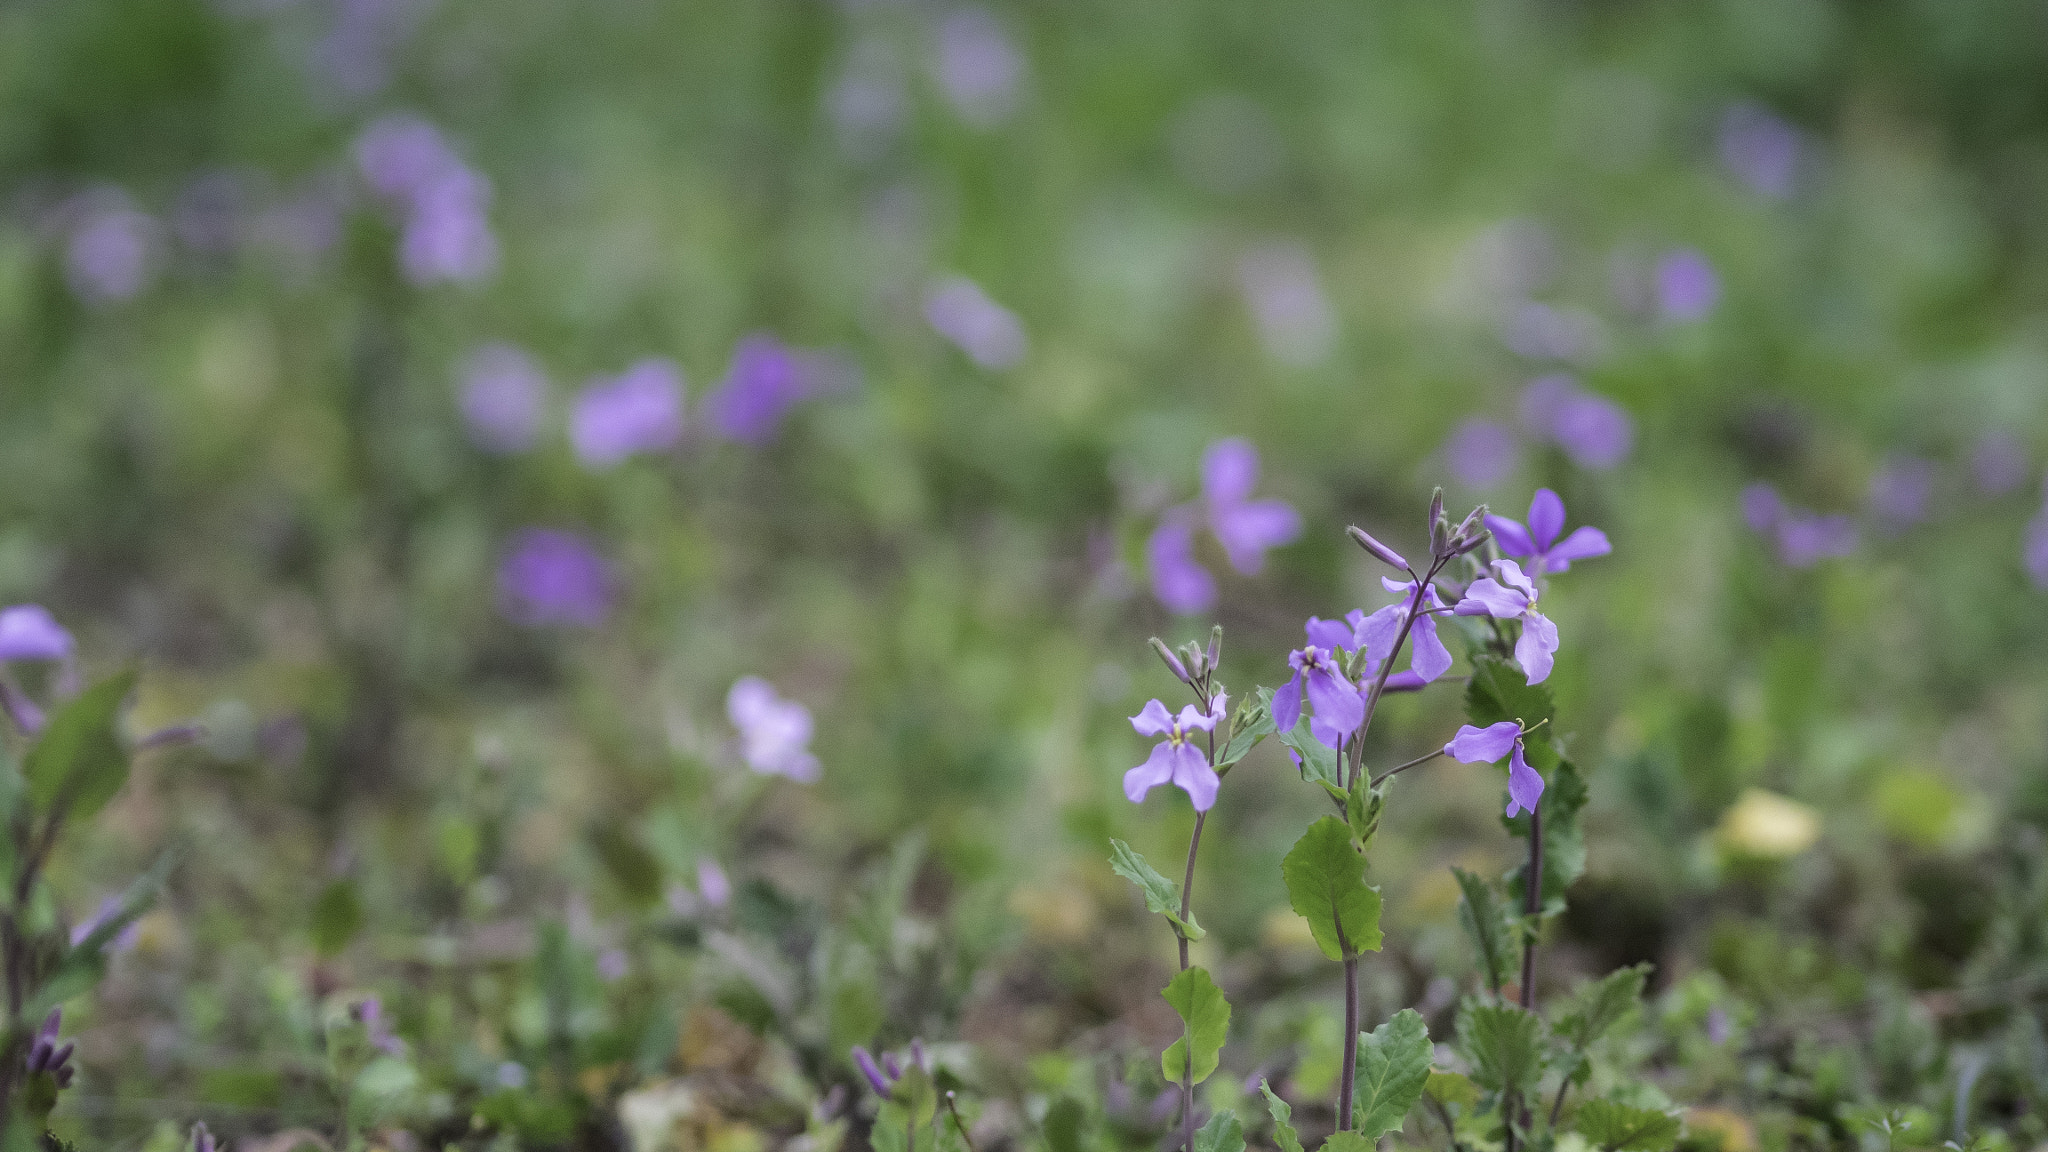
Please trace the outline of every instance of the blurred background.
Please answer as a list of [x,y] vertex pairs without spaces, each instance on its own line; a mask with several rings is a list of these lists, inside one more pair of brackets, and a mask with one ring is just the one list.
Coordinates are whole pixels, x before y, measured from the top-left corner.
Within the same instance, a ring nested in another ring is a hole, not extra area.
[[[170,890],[71,1014],[83,1071],[57,1117],[86,1147],[171,1149],[195,1118],[234,1138],[353,1124],[378,1148],[860,1148],[867,1127],[848,1047],[929,1043],[972,1089],[992,1146],[1153,1147],[1172,939],[1106,865],[1110,836],[1177,860],[1193,817],[1178,791],[1128,803],[1120,779],[1149,749],[1124,718],[1179,689],[1144,644],[1225,632],[1222,679],[1237,698],[1280,681],[1304,619],[1389,603],[1347,523],[1416,554],[1431,488],[1517,518],[1546,485],[1615,549],[1552,580],[1560,728],[1589,779],[1588,870],[1543,956],[1546,986],[1650,960],[1654,1006],[1630,1037],[1705,1149],[1855,1146],[1891,1107],[1921,1122],[1916,1146],[1993,1130],[2020,1148],[2048,1139],[2048,593],[2048,438],[2048,10],[2029,0],[1316,0],[958,4],[937,0],[11,0],[0,4],[0,602],[47,604],[96,672],[141,662],[137,729],[197,719],[201,745],[153,754],[55,873],[74,922],[170,849]],[[1238,1004],[1216,1107],[1259,1078],[1320,1100],[1337,1074],[1339,984],[1287,907],[1277,861],[1321,802],[1270,745],[1227,778],[1197,877],[1198,951]],[[1497,773],[1450,764],[1399,781],[1371,877],[1386,890],[1388,949],[1366,961],[1367,1021],[1412,1004],[1442,1022],[1473,979],[1448,866],[1507,867]],[[1367,760],[1390,764],[1443,743],[1462,717],[1455,685],[1390,700]],[[376,1060],[337,1072],[332,1021],[370,995]],[[1078,1145],[1046,1116],[1091,1117]]]

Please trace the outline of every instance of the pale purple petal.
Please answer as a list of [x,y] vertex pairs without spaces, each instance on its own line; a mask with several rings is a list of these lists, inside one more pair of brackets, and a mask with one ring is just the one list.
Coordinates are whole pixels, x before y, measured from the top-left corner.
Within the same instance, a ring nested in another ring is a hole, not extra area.
[[1256,485],[1259,473],[1259,456],[1255,447],[1244,438],[1232,437],[1214,442],[1206,449],[1202,461],[1202,484],[1204,497],[1213,505],[1227,505],[1242,502],[1248,498]]
[[1214,714],[1201,711],[1191,704],[1184,706],[1176,721],[1183,733],[1190,733],[1194,730],[1212,731],[1217,719]]
[[1498,515],[1488,514],[1483,520],[1505,555],[1517,557],[1534,556],[1539,550],[1531,538],[1529,532],[1518,522]]
[[726,873],[715,859],[707,856],[699,859],[697,866],[698,894],[707,906],[714,908],[723,908],[729,903],[732,895],[732,885]]
[[1609,399],[1587,392],[1581,392],[1565,403],[1555,417],[1551,431],[1552,437],[1572,460],[1581,467],[1602,471],[1612,469],[1627,459],[1633,445],[1633,422],[1625,410]]
[[1507,755],[1516,743],[1521,730],[1519,724],[1513,721],[1503,721],[1482,728],[1471,725],[1462,725],[1454,738],[1444,746],[1445,753],[1462,762],[1469,763],[1493,763]]
[[2025,482],[2029,466],[2026,448],[2018,437],[2007,431],[1998,430],[1987,433],[1979,439],[1973,450],[1971,468],[1978,488],[1987,495],[2003,495],[2016,490]]
[[1012,312],[993,301],[976,283],[957,275],[936,283],[925,298],[925,316],[931,327],[984,369],[999,370],[1013,368],[1022,363],[1029,349],[1024,327]]
[[1474,418],[1461,423],[1444,444],[1443,453],[1446,469],[1461,483],[1472,488],[1492,488],[1512,476],[1519,464],[1520,450],[1513,430],[1501,422]]
[[1220,782],[1218,775],[1208,764],[1201,750],[1190,743],[1181,744],[1172,754],[1173,764],[1173,782],[1188,794],[1196,811],[1206,812],[1215,802]]
[[1143,736],[1163,736],[1171,730],[1173,723],[1172,715],[1163,703],[1156,698],[1149,701],[1137,715],[1130,718],[1130,722],[1137,733]]
[[1272,700],[1272,713],[1277,730],[1281,732],[1292,732],[1298,725],[1301,713],[1301,701],[1302,693],[1301,674],[1298,670],[1282,687],[1274,692]]
[[635,364],[617,378],[595,382],[576,399],[571,416],[571,441],[577,456],[588,468],[610,468],[638,453],[663,451],[678,444],[683,430],[683,380],[680,370],[670,361],[649,358]]
[[74,647],[73,637],[41,605],[23,604],[0,610],[0,661],[35,660],[60,660],[70,656]]
[[1150,788],[1168,783],[1172,780],[1174,771],[1174,745],[1169,741],[1163,741],[1154,746],[1147,760],[1139,766],[1129,770],[1124,776],[1123,785],[1127,798],[1134,803],[1142,802]]
[[1755,192],[1776,199],[1784,199],[1793,193],[1803,147],[1799,131],[1760,105],[1746,101],[1729,106],[1723,116],[1719,130],[1718,149],[1722,162],[1734,175]]
[[1155,597],[1168,610],[1181,615],[1197,614],[1209,608],[1216,600],[1216,585],[1210,573],[1193,558],[1193,519],[1184,509],[1176,509],[1163,518],[1149,539],[1147,548]]
[[1776,526],[1784,512],[1784,505],[1774,488],[1767,483],[1757,482],[1744,487],[1740,500],[1744,521],[1751,530],[1760,533],[1766,533]]
[[1016,106],[1025,70],[1025,61],[1001,23],[989,10],[970,6],[947,14],[938,27],[935,70],[940,89],[961,119],[976,128],[989,129],[1007,118]]
[[1517,741],[1514,746],[1510,760],[1509,785],[1510,800],[1505,814],[1512,818],[1520,811],[1534,812],[1545,786],[1543,779],[1526,761],[1522,745]]
[[1439,637],[1434,616],[1424,615],[1417,618],[1412,628],[1411,639],[1412,656],[1411,667],[1425,682],[1431,682],[1448,671],[1454,661],[1452,655]]
[[759,333],[740,341],[725,379],[705,400],[705,409],[714,430],[727,439],[759,446],[772,440],[788,410],[812,394],[811,374],[802,357],[771,336]]
[[1539,612],[1532,610],[1525,613],[1523,633],[1516,645],[1515,658],[1524,671],[1527,682],[1532,685],[1540,683],[1548,677],[1553,666],[1555,653],[1559,643],[1558,632],[1553,622]]
[[616,584],[610,565],[586,539],[574,533],[545,529],[526,529],[515,538],[498,571],[498,588],[501,608],[514,622],[533,627],[556,625],[595,627],[604,623],[611,610]]
[[1311,737],[1320,743],[1334,750],[1339,749],[1346,734],[1327,724],[1319,716],[1311,714],[1309,724]]
[[1302,526],[1300,517],[1291,505],[1280,501],[1259,501],[1223,507],[1212,506],[1210,516],[1211,527],[1233,567],[1243,574],[1255,575],[1262,569],[1265,553],[1270,548],[1290,543],[1298,537]]
[[1392,653],[1407,611],[1406,602],[1384,607],[1364,618],[1355,631],[1354,638],[1358,648],[1367,654],[1367,671],[1376,673],[1379,667]]
[[1353,650],[1356,646],[1353,627],[1341,621],[1325,620],[1311,616],[1305,626],[1307,641],[1312,646],[1334,651],[1340,648]]
[[1845,516],[1820,516],[1803,512],[1788,512],[1778,524],[1778,543],[1782,561],[1792,568],[1808,568],[1824,559],[1845,557],[1854,553],[1858,543],[1858,533],[1854,522]]
[[1536,490],[1529,510],[1528,529],[1529,535],[1538,552],[1548,550],[1562,530],[1567,515],[1563,502],[1556,492],[1546,487]]
[[727,714],[740,734],[743,759],[752,770],[766,774],[782,775],[801,782],[814,782],[821,766],[808,747],[813,733],[813,720],[809,710],[799,703],[782,699],[766,681],[752,676],[740,678],[728,693]]
[[130,299],[141,293],[153,278],[157,267],[157,224],[153,218],[129,206],[124,194],[117,192],[98,192],[83,198],[93,204],[72,235],[66,249],[66,279],[73,291],[87,303],[97,305]]
[[1871,478],[1868,500],[1872,511],[1885,526],[1896,529],[1920,522],[1927,517],[1932,503],[1936,481],[1936,467],[1931,461],[1910,457],[1898,457],[1886,461]]
[[1307,694],[1318,716],[1341,733],[1348,734],[1357,730],[1364,720],[1364,704],[1356,687],[1340,675],[1320,666],[1307,672]]
[[1418,691],[1429,683],[1413,670],[1406,670],[1390,674],[1382,687],[1382,693],[1393,693]]
[[1510,558],[1495,561],[1494,568],[1501,583],[1518,591],[1532,603],[1537,597],[1537,589],[1531,580],[1526,576],[1518,563]]
[[1488,615],[1496,618],[1509,619],[1520,617],[1529,604],[1529,597],[1518,591],[1505,587],[1491,578],[1483,577],[1474,581],[1466,590],[1464,596],[1455,607],[1455,614],[1462,616]]
[[1581,526],[1547,552],[1547,570],[1555,572],[1567,570],[1563,566],[1571,561],[1606,555],[1612,551],[1611,544],[1603,531],[1592,526]]

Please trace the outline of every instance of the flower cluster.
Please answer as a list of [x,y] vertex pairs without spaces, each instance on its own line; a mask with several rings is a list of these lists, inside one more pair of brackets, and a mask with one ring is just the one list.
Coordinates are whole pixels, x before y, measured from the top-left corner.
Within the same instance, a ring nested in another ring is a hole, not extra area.
[[400,266],[408,280],[422,286],[442,282],[477,284],[491,277],[499,263],[499,248],[487,218],[492,192],[490,180],[463,162],[434,125],[416,116],[400,113],[382,117],[367,128],[356,143],[356,163],[367,185],[398,213],[401,225]]

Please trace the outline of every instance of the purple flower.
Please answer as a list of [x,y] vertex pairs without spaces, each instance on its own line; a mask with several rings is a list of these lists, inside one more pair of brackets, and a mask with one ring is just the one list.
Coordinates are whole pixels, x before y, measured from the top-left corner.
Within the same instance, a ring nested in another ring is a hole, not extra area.
[[[1385,590],[1401,595],[1402,599],[1367,616],[1355,610],[1346,619],[1355,618],[1353,651],[1364,651],[1367,659],[1366,671],[1369,676],[1376,674],[1380,666],[1392,653],[1403,621],[1413,604],[1418,582],[1381,577]],[[1411,669],[1423,684],[1432,682],[1450,669],[1452,656],[1439,637],[1434,615],[1425,613],[1416,616],[1410,631]],[[1422,607],[1440,609],[1444,606],[1433,585],[1427,588]]]
[[496,343],[479,347],[465,361],[459,405],[472,442],[483,451],[502,454],[520,453],[534,446],[545,416],[548,382],[544,373],[528,354],[511,345]]
[[1971,467],[1978,488],[1987,495],[2004,495],[2016,490],[2025,482],[2029,466],[2027,450],[2018,437],[2007,431],[1995,430],[1986,433],[1977,441],[1972,454]]
[[193,1125],[190,1134],[190,1140],[187,1152],[218,1152],[218,1145],[216,1140],[203,1122],[198,1122]]
[[1917,458],[1897,458],[1887,461],[1872,477],[1869,489],[1870,508],[1880,521],[1894,529],[1920,522],[1927,516],[1933,496],[1936,478],[1936,467],[1929,461]]
[[1784,504],[1775,489],[1766,482],[1754,482],[1744,488],[1741,493],[1740,504],[1745,524],[1753,531],[1761,534],[1770,532],[1779,522],[1785,511]]
[[1247,440],[1231,437],[1210,445],[1203,457],[1203,489],[1210,526],[1234,568],[1247,575],[1256,575],[1262,568],[1266,550],[1292,542],[1300,534],[1301,520],[1292,506],[1281,500],[1253,501],[1248,499],[1258,480],[1259,454]]
[[1359,728],[1364,720],[1364,701],[1356,685],[1349,681],[1330,650],[1312,644],[1289,654],[1289,663],[1295,674],[1272,697],[1272,714],[1277,728],[1283,732],[1292,731],[1300,721],[1305,682],[1307,698],[1315,710],[1315,719],[1323,731],[1318,737],[1334,736],[1338,742]]
[[2022,558],[2023,564],[2032,582],[2037,588],[2048,589],[2048,507],[2041,511],[2026,524],[2023,540]]
[[1658,261],[1654,272],[1659,313],[1669,322],[1691,322],[1704,319],[1713,309],[1720,295],[1719,278],[1705,255],[1695,249],[1685,248],[1668,253]]
[[1126,796],[1133,803],[1141,803],[1151,788],[1169,783],[1187,792],[1197,812],[1206,812],[1214,804],[1221,780],[1200,748],[1194,742],[1194,731],[1212,732],[1225,715],[1226,697],[1218,692],[1212,699],[1211,711],[1205,715],[1192,705],[1184,706],[1178,717],[1172,716],[1158,699],[1151,700],[1130,722],[1139,735],[1164,737],[1143,764],[1128,771],[1122,779]]
[[1015,315],[990,299],[976,283],[963,277],[954,276],[936,283],[925,299],[925,318],[936,332],[954,344],[976,364],[987,370],[1006,370],[1021,364],[1029,348],[1023,327]]
[[813,734],[813,717],[803,705],[781,698],[769,682],[757,676],[744,676],[733,684],[726,701],[728,717],[740,734],[742,756],[751,770],[766,774],[781,775],[802,783],[814,782],[819,776],[820,761],[808,748]]
[[103,190],[87,196],[84,214],[67,242],[65,267],[67,283],[82,301],[98,306],[130,299],[142,293],[155,273],[157,224],[151,217],[133,208],[121,192]]
[[22,604],[0,610],[0,662],[27,660],[64,660],[72,654],[75,643],[70,633],[57,623],[52,615],[40,605]]
[[1550,673],[1559,641],[1556,626],[1536,609],[1540,591],[1513,560],[1504,559],[1493,562],[1498,579],[1483,577],[1473,582],[1453,611],[1460,616],[1485,615],[1501,619],[1523,619],[1524,627],[1515,649],[1515,656],[1530,685],[1542,682]]
[[602,625],[611,611],[614,595],[614,578],[610,565],[584,537],[571,532],[536,528],[520,531],[502,562],[497,576],[501,610],[515,622],[532,627],[559,625],[594,627]]
[[1854,522],[1847,517],[1838,515],[1823,516],[1795,509],[1787,509],[1781,516],[1777,525],[1777,541],[1782,562],[1793,568],[1809,568],[1823,559],[1847,557],[1855,552],[1858,542],[1858,535]]
[[649,358],[632,365],[618,377],[595,381],[576,398],[571,415],[570,439],[576,455],[588,468],[603,469],[613,467],[635,454],[672,449],[681,439],[684,419],[683,381],[680,371],[671,361]]
[[1557,443],[1578,466],[1606,471],[1621,464],[1629,455],[1633,440],[1633,423],[1626,411],[1609,399],[1582,388],[1572,376],[1559,373],[1537,378],[1526,387],[1520,403],[1521,418],[1534,434]]
[[475,283],[495,272],[499,250],[487,222],[491,182],[462,162],[432,123],[408,114],[395,113],[376,120],[358,139],[355,150],[358,169],[370,187],[398,210],[402,220],[400,263],[409,281],[423,285],[443,281]]
[[705,410],[714,430],[725,438],[758,446],[771,441],[787,411],[812,393],[811,373],[801,357],[772,337],[764,334],[747,337],[735,349],[732,365],[724,381],[705,399]]
[[1193,558],[1193,540],[1195,521],[1191,508],[1169,509],[1148,539],[1147,550],[1155,598],[1170,611],[1184,616],[1203,612],[1214,603],[1218,590],[1210,572]]
[[1561,541],[1557,539],[1564,526],[1566,515],[1564,503],[1552,489],[1542,488],[1536,492],[1529,509],[1527,526],[1506,517],[1490,514],[1484,519],[1504,554],[1526,563],[1531,576],[1568,571],[1572,561],[1605,555],[1611,552],[1611,544],[1600,529],[1583,525]]
[[729,904],[732,894],[731,882],[723,869],[715,859],[706,856],[699,859],[697,866],[698,894],[705,904],[713,909],[724,908]]
[[889,1078],[885,1077],[866,1047],[857,1045],[852,1048],[852,1059],[858,1069],[878,1095],[888,1098],[892,1086]]
[[1447,469],[1461,483],[1470,487],[1484,489],[1500,484],[1512,476],[1519,465],[1519,447],[1512,429],[1497,421],[1474,418],[1461,423],[1445,443],[1443,453]]
[[1797,130],[1760,105],[1750,102],[1741,102],[1728,107],[1721,120],[1718,144],[1721,161],[1728,170],[1756,193],[1778,199],[1786,198],[1793,192],[1802,150],[1801,136]]
[[935,72],[940,88],[959,117],[974,127],[989,129],[1007,118],[1015,108],[1025,68],[1024,60],[999,21],[987,9],[972,7],[955,10],[943,19],[938,27]]
[[1245,254],[1238,263],[1239,289],[1267,352],[1280,362],[1302,368],[1325,360],[1334,345],[1338,326],[1335,312],[1321,285],[1312,255],[1298,243],[1281,243],[1261,247]]
[[405,1042],[394,1034],[390,1022],[382,1012],[380,999],[372,995],[353,1005],[350,1012],[357,1022],[363,1025],[369,1044],[388,1055],[401,1056],[405,1053]]
[[1444,748],[1446,754],[1464,763],[1496,763],[1504,756],[1510,756],[1509,789],[1510,798],[1505,814],[1511,818],[1523,811],[1534,812],[1545,787],[1544,779],[1526,762],[1521,725],[1514,721],[1502,721],[1483,728],[1465,724]]

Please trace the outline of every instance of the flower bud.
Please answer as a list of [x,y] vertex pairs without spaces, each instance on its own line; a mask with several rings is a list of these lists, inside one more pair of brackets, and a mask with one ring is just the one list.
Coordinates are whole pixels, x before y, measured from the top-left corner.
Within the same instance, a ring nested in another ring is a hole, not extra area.
[[1405,571],[1409,567],[1404,558],[1360,528],[1352,526],[1346,530],[1352,539],[1376,558],[1400,571]]
[[1443,490],[1439,487],[1434,490],[1428,516],[1432,549],[1433,554],[1440,556],[1444,554],[1448,538],[1443,512]]
[[1468,553],[1484,544],[1490,537],[1490,531],[1482,529],[1472,534],[1453,541],[1448,556],[1454,558]]
[[1190,672],[1192,680],[1201,680],[1209,671],[1203,649],[1194,642],[1190,642],[1182,646],[1179,654],[1183,662]]
[[1155,652],[1173,675],[1183,683],[1192,683],[1187,669],[1162,640],[1157,637],[1152,637],[1149,642]]
[[1223,634],[1223,627],[1218,624],[1213,627],[1206,655],[1208,667],[1212,670],[1220,664],[1220,656]]

